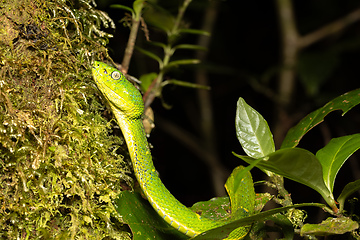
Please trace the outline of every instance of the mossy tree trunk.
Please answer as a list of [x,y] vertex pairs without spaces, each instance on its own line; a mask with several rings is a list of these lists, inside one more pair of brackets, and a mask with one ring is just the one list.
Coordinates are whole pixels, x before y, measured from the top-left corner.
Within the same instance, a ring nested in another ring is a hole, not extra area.
[[129,181],[127,166],[118,152],[121,140],[111,134],[111,124],[101,116],[104,108],[99,102],[99,96],[89,70],[91,58],[107,57],[105,46],[110,35],[100,30],[101,27],[114,28],[114,24],[105,13],[95,9],[93,1],[87,0],[76,1],[14,0],[5,0],[0,3],[0,181],[0,239],[129,239],[129,234],[122,229],[121,217],[116,213],[112,200],[119,194],[122,182]]

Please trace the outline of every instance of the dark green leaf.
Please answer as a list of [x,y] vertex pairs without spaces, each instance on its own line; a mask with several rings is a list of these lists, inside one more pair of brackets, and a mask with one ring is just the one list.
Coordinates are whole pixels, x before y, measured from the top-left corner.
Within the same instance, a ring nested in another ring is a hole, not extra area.
[[360,189],[360,180],[356,180],[356,181],[348,183],[344,188],[337,200],[339,204],[340,213],[341,212],[342,212],[345,202],[346,199],[351,195],[356,192]]
[[239,98],[237,103],[236,118],[235,120],[237,137],[243,149],[247,155],[254,158],[258,158],[263,157],[275,151],[275,147],[272,134],[266,121],[260,114],[246,103],[243,98]]
[[320,88],[327,79],[332,75],[338,64],[340,59],[338,55],[335,51],[311,52],[306,51],[301,53],[299,57],[297,68],[299,75],[300,80],[304,86],[308,95],[315,96],[319,93]]
[[272,216],[270,216],[265,220],[270,220],[274,223],[277,228],[279,228],[279,232],[283,233],[284,234],[284,238],[281,239],[286,240],[293,240],[294,238],[294,229],[292,224],[289,219],[285,216],[281,214],[276,214]]
[[332,218],[331,219],[330,217],[325,220],[319,224],[306,224],[301,228],[301,232],[299,233],[303,236],[304,235],[310,235],[323,236],[337,234],[344,234],[344,233],[352,231],[359,228],[359,227],[358,223],[346,217]]
[[264,212],[240,219],[225,225],[218,228],[212,229],[201,234],[193,238],[190,239],[195,240],[220,240],[226,238],[233,230],[238,228],[242,226],[250,225],[256,221],[260,221],[265,219],[270,216],[290,209],[295,208],[311,206],[315,207],[324,208],[325,206],[324,204],[314,203],[306,203],[302,204],[297,204],[290,206],[283,207],[269,210]]
[[184,239],[189,239],[187,237],[172,227],[161,218],[146,200],[142,198],[140,194],[135,192],[123,191],[118,197],[115,204],[116,209],[122,217],[124,221],[128,224],[133,234],[133,240],[154,239],[162,240],[173,239],[179,240]]
[[337,174],[340,169],[347,159],[356,151],[360,148],[360,134],[355,134],[353,135],[345,136],[337,138],[333,138],[325,147],[319,150],[316,154],[316,156],[319,160],[321,164],[323,169],[323,173],[324,181],[329,190],[333,191],[334,182]]
[[342,110],[344,114],[355,106],[360,103],[360,89],[357,89],[350,92],[344,94],[332,100],[317,110],[311,113],[304,118],[294,127],[289,130],[282,144],[281,148],[288,148],[297,146],[300,141],[305,134],[311,129],[323,121],[325,116],[331,112],[337,110]]
[[[326,201],[331,207],[335,207],[335,203],[332,194],[326,186],[323,179],[322,174],[322,167],[315,155],[308,151],[304,149],[298,148],[289,148],[285,149],[281,149],[274,152],[263,158],[263,161],[261,161],[255,166],[263,170],[267,170],[308,186],[313,189],[320,193]],[[234,154],[238,157],[251,164],[256,159],[245,156]]]
[[135,47],[137,50],[149,57],[157,61],[158,62],[160,67],[162,67],[163,63],[163,61],[155,54],[151,52],[146,50],[139,47]]

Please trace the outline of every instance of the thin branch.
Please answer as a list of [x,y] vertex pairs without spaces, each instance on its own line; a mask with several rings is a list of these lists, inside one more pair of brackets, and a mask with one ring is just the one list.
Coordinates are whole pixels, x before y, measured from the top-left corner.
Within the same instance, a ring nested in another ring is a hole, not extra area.
[[131,30],[129,36],[129,37],[125,51],[124,57],[122,63],[122,71],[125,75],[128,71],[130,63],[133,53],[136,40],[139,27],[140,23],[140,20],[133,19],[132,22]]
[[[227,172],[224,172],[218,152],[215,134],[215,125],[213,119],[213,108],[211,100],[210,91],[199,90],[197,90],[200,114],[202,140],[205,151],[210,154],[210,158],[203,158],[209,167],[213,181],[213,184],[216,196],[222,196],[226,194],[223,185],[228,176]],[[203,23],[201,28],[203,31],[212,32],[216,19],[218,11],[219,1],[210,1],[203,19]],[[201,68],[198,68],[195,74],[197,83],[201,85],[208,85],[208,78],[207,71]],[[210,47],[210,36],[200,35],[198,41],[198,45],[207,49]],[[197,51],[196,58],[203,62],[206,60],[207,55],[207,51]],[[215,166],[222,166],[220,168]]]
[[183,16],[188,6],[191,2],[193,0],[184,0],[183,4],[179,9],[178,14],[175,21],[174,25],[170,34],[170,35],[177,34],[177,32],[180,26],[181,21],[183,18]]
[[298,35],[295,22],[295,17],[293,12],[293,8],[291,0],[277,0],[277,7],[279,18],[280,32],[282,40],[282,69],[279,73],[279,80],[278,99],[280,100],[280,104],[277,107],[277,119],[276,124],[274,128],[274,136],[275,144],[278,145],[280,144],[285,136],[286,131],[289,130],[284,126],[287,126],[285,121],[289,118],[287,110],[291,104],[292,97],[294,92],[295,82],[295,66],[297,61],[297,57],[298,47],[297,48]]
[[297,44],[298,44],[298,48],[304,48],[334,34],[335,34],[341,31],[346,27],[351,24],[360,20],[360,9],[357,9],[346,16],[327,25],[315,31],[304,36],[299,38]]
[[192,0],[184,0],[183,5],[179,7],[179,10],[173,26],[173,27],[169,33],[168,31],[168,43],[166,47],[165,49],[164,47],[164,55],[158,76],[157,77],[154,81],[155,83],[148,89],[146,94],[146,98],[144,98],[144,107],[145,109],[149,107],[156,97],[160,95],[161,93],[161,83],[163,80],[165,71],[164,70],[168,64],[172,55],[174,54],[174,52],[172,48],[172,43],[174,35],[175,36],[179,33],[179,29],[181,21],[186,10],[188,6]]
[[279,95],[282,100],[285,107],[289,105],[291,101],[291,97],[293,93],[294,89],[295,81],[295,66],[297,58],[297,47],[298,35],[295,23],[295,19],[291,0],[277,0],[277,7],[279,18],[279,22],[281,31],[282,43],[283,41],[282,50],[282,61],[283,69],[280,73],[279,80]]
[[[125,52],[122,63],[122,72],[125,74],[127,74],[132,56],[133,54],[135,44],[141,20],[141,9],[140,12],[136,13],[132,16],[132,24],[130,32],[129,37],[125,51]],[[144,2],[142,2],[141,5],[142,7],[144,4]]]

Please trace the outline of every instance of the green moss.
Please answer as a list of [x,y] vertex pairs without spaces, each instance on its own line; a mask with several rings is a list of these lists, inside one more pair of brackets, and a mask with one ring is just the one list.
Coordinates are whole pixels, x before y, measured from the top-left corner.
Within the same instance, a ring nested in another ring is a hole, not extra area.
[[122,183],[130,183],[129,170],[118,150],[122,140],[111,134],[111,124],[100,115],[104,109],[100,103],[89,69],[90,56],[96,58],[107,55],[105,47],[109,34],[101,31],[101,27],[113,27],[112,21],[103,13],[94,8],[91,1],[74,1],[17,0],[0,2],[0,176],[0,239],[129,239],[129,234],[123,229],[121,217],[116,212],[112,201],[120,192]]

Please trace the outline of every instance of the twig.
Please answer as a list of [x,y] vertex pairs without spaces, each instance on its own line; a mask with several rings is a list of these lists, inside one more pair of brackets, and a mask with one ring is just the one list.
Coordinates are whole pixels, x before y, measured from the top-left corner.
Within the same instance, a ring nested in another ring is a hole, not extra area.
[[[215,129],[215,125],[213,119],[213,108],[211,100],[210,92],[199,89],[197,91],[200,113],[202,140],[204,150],[211,155],[203,155],[210,158],[204,158],[205,163],[208,165],[212,175],[214,189],[217,196],[222,196],[226,194],[223,185],[228,176],[227,172],[224,172],[224,167],[219,168],[215,166],[222,166],[217,148]],[[201,29],[208,32],[212,31],[217,16],[219,1],[211,1],[209,6],[207,8],[203,20],[203,25]],[[196,72],[196,80],[199,85],[208,85],[208,78],[206,70],[199,68]],[[207,49],[210,44],[210,36],[200,35],[198,41],[198,45]],[[197,51],[196,58],[203,62],[206,60],[207,55],[207,51]]]
[[132,24],[131,30],[129,35],[129,39],[127,43],[123,60],[121,66],[122,64],[122,71],[125,75],[128,71],[129,67],[131,58],[132,58],[133,53],[139,27],[140,21],[138,20],[133,19]]
[[[132,15],[132,24],[130,32],[129,37],[125,51],[125,52],[122,63],[122,72],[125,74],[127,74],[129,67],[130,63],[133,53],[136,40],[141,19],[141,14],[139,13]],[[142,6],[144,3],[143,1]]]
[[181,21],[183,18],[183,16],[188,6],[191,2],[193,0],[184,0],[184,1],[183,5],[179,8],[178,14],[176,18],[171,32],[170,35],[176,34],[180,26]]
[[308,46],[317,42],[329,36],[337,33],[341,31],[346,27],[351,24],[360,20],[360,9],[357,9],[346,16],[327,25],[315,31],[304,36],[299,38],[297,42],[297,47],[300,48],[308,47]]
[[279,22],[281,30],[281,35],[283,43],[282,47],[282,59],[283,69],[280,73],[279,80],[279,94],[285,107],[290,104],[292,95],[294,90],[295,76],[294,68],[296,63],[297,57],[297,46],[298,34],[296,28],[295,22],[295,18],[293,13],[293,9],[291,0],[277,0],[277,7],[279,18]]
[[283,126],[287,126],[285,121],[289,118],[287,110],[291,103],[295,85],[295,64],[296,66],[298,47],[297,49],[298,34],[296,28],[295,22],[295,18],[293,13],[293,9],[291,0],[277,0],[277,7],[279,18],[279,23],[281,31],[282,45],[282,65],[283,67],[279,74],[279,81],[278,98],[280,102],[277,107],[277,119],[276,124],[274,128],[274,136],[275,144],[278,145],[281,143],[284,137],[287,130],[289,130]]
[[152,86],[152,87],[147,90],[146,96],[147,96],[144,100],[144,105],[145,109],[149,107],[153,101],[154,101],[155,97],[160,95],[161,87],[161,83],[163,80],[165,71],[164,70],[168,64],[170,60],[170,59],[174,52],[172,49],[172,45],[173,37],[177,35],[179,33],[179,29],[181,21],[186,10],[188,6],[192,0],[184,0],[183,5],[179,7],[179,10],[172,29],[170,30],[172,31],[167,32],[168,36],[168,43],[166,48],[164,48],[164,56],[162,62],[162,66],[160,66],[160,70],[158,75],[156,79],[153,81],[155,82]]

